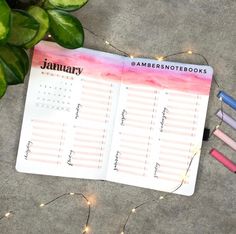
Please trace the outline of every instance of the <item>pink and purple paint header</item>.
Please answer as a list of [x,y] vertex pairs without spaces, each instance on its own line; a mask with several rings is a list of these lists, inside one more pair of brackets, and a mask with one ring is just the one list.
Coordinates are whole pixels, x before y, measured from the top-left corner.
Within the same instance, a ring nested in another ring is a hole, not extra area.
[[82,74],[84,78],[92,76],[100,79],[111,80],[115,82],[131,84],[144,85],[155,87],[162,89],[169,89],[202,95],[209,95],[213,72],[212,68],[208,66],[176,63],[140,58],[131,58],[93,50],[82,48],[71,50],[63,48],[52,42],[41,42],[35,47],[32,67],[41,67],[46,58],[48,63],[49,62],[68,66],[79,67],[83,69]]

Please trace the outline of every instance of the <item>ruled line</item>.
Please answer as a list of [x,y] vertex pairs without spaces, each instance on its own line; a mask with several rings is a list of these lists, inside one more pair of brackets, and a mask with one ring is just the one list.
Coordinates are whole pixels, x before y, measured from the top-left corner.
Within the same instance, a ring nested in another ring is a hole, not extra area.
[[39,163],[53,164],[58,165],[56,164],[61,164],[61,162],[54,161],[50,160],[43,159],[33,158],[28,158],[28,161],[41,162]]

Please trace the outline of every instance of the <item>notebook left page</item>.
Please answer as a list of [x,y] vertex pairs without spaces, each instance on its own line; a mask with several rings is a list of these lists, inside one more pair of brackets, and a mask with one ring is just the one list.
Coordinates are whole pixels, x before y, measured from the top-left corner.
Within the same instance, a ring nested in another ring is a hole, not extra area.
[[[34,52],[26,102],[16,167],[18,171],[22,172],[62,176],[96,179],[104,179],[107,164],[111,135],[111,128],[113,125],[113,118],[117,100],[117,94],[119,91],[119,77],[122,67],[122,57],[118,56],[82,48],[75,50],[67,50],[51,42],[41,42],[35,47]],[[109,69],[110,65],[114,68],[112,71]]]

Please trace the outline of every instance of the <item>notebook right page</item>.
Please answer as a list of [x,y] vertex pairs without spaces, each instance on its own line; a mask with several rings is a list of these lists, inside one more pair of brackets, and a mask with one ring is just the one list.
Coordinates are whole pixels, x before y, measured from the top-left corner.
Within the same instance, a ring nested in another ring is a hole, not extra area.
[[181,187],[174,192],[183,195],[192,195],[195,187],[205,120],[213,71],[211,67],[205,66],[167,62],[160,62],[155,60],[135,58],[137,59],[126,58],[124,68],[122,75],[122,81],[115,125],[113,134],[111,151],[108,169],[107,180],[142,187],[159,190],[167,192],[173,192],[177,187]]

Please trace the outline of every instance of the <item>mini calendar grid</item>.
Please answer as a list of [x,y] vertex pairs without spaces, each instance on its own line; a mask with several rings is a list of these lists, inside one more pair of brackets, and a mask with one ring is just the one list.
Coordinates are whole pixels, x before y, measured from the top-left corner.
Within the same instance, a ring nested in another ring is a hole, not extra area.
[[191,160],[197,149],[197,154],[193,161],[183,185],[176,193],[187,195],[192,195],[194,191],[199,161],[201,144],[212,76],[212,67],[206,66],[155,61],[148,59],[136,58],[132,59],[125,57],[83,48],[72,50],[65,49],[51,42],[41,42],[35,47],[29,84],[16,166],[17,170],[21,172],[61,176],[92,179],[100,179],[169,192],[180,184]]

